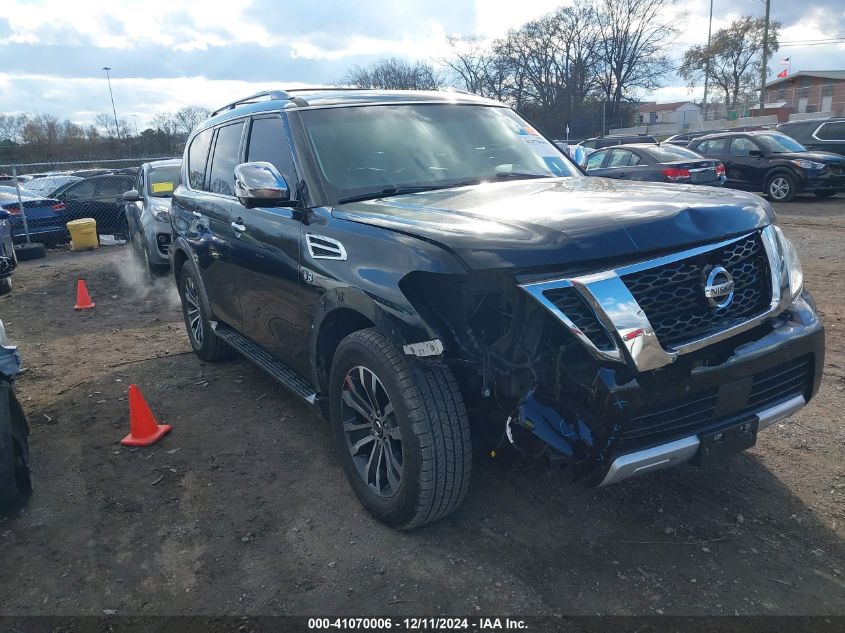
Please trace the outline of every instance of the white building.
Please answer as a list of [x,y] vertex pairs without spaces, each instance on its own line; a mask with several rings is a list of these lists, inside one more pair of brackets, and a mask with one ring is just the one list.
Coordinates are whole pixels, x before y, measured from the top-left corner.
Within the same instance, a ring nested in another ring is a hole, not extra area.
[[701,109],[697,104],[687,101],[682,102],[662,103],[644,103],[639,105],[639,123],[643,125],[674,124],[682,126],[697,123],[701,117]]

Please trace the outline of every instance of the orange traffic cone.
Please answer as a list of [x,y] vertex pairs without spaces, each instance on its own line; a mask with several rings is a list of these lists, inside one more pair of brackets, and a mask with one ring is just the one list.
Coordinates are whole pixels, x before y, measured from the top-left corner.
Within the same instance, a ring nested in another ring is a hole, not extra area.
[[134,384],[129,386],[128,393],[130,416],[130,433],[119,442],[128,446],[147,446],[154,443],[172,429],[171,425],[165,424],[158,424],[139,388]]
[[95,303],[92,302],[87,290],[87,288],[84,279],[78,279],[77,288],[77,295],[76,304],[74,307],[75,310],[90,309],[95,307]]

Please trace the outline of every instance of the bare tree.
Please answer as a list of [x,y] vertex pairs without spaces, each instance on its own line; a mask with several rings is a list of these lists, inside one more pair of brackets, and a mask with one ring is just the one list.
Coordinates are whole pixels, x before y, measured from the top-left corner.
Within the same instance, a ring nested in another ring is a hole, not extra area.
[[210,116],[210,110],[201,106],[192,105],[184,107],[177,111],[173,116],[175,124],[175,129],[176,133],[186,135],[190,134],[196,127]]
[[450,56],[439,61],[447,68],[447,73],[458,87],[472,93],[487,97],[501,99],[503,95],[502,87],[506,73],[503,72],[504,66],[501,59],[493,51],[492,47],[485,45],[480,38],[473,36],[464,38],[455,36],[449,36]]
[[660,86],[664,76],[672,69],[665,52],[678,35],[677,14],[673,11],[678,0],[594,0],[594,8],[599,29],[600,39],[599,55],[600,69],[598,80],[604,98],[607,102],[608,117],[614,119],[621,113],[623,101],[632,99],[637,90],[651,90]]
[[[735,20],[727,27],[717,31],[711,39],[711,46],[703,45],[694,46],[686,51],[679,73],[692,87],[702,80],[707,72],[709,58],[709,80],[723,92],[726,107],[735,107],[742,98],[752,92],[757,85],[762,69],[763,36],[765,25],[765,19],[746,16]],[[778,37],[781,24],[776,21],[770,21],[769,25],[768,46],[771,54],[779,49]]]
[[405,60],[393,57],[377,60],[366,66],[355,66],[342,78],[340,83],[364,88],[379,89],[410,90],[437,90],[441,84],[441,80],[435,68],[430,64],[419,61],[413,63]]
[[9,140],[14,141],[19,138],[21,130],[27,119],[26,115],[4,114],[0,113],[0,141]]

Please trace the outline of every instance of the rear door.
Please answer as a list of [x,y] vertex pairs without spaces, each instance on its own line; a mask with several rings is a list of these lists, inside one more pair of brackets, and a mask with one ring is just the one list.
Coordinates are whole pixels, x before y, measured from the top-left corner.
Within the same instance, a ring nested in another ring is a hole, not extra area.
[[188,163],[186,167],[188,178],[174,193],[171,208],[174,228],[190,245],[201,276],[204,290],[215,318],[237,329],[241,328],[241,314],[231,257],[231,244],[236,238],[232,227],[233,213],[241,207],[234,195],[234,167],[241,161],[244,120],[205,130],[195,136],[187,153]]
[[627,179],[631,174],[633,168],[640,161],[639,157],[629,150],[617,148],[609,151],[609,157],[604,163],[602,168],[598,170],[596,174],[605,177],[620,179]]
[[689,148],[703,156],[717,160],[725,166],[727,180],[726,185],[730,187],[738,188],[738,176],[737,165],[732,162],[729,152],[730,137],[721,137],[723,138],[710,139],[691,144],[695,146]]
[[[303,229],[300,212],[291,208],[261,206],[249,209],[241,206],[236,211],[236,221],[246,229],[238,235],[232,246],[232,259],[236,269],[237,286],[242,310],[244,334],[302,373],[308,372],[307,340],[311,321],[310,304],[299,279],[301,233]],[[282,173],[294,198],[298,180],[291,149],[290,135],[286,120],[280,113],[252,118],[245,153],[246,162],[270,162]]]

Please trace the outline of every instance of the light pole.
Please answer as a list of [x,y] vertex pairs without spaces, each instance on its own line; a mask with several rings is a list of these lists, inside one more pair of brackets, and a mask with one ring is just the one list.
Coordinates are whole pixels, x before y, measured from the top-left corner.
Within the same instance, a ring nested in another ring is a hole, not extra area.
[[764,28],[763,51],[761,75],[762,79],[761,83],[760,100],[760,116],[764,116],[765,98],[767,72],[768,52],[768,40],[769,24],[770,6],[771,0],[766,0],[766,8]]
[[103,69],[106,73],[110,96],[113,112],[115,124],[116,135],[119,140],[120,138],[120,132],[116,110],[114,102],[109,72],[112,69],[106,65]]
[[710,52],[711,42],[712,25],[713,5],[713,0],[710,0],[710,13],[708,27],[708,34],[706,54],[705,74],[705,78],[703,100],[703,106],[704,120],[706,120],[707,114],[707,102],[709,82],[710,62],[711,50]]

